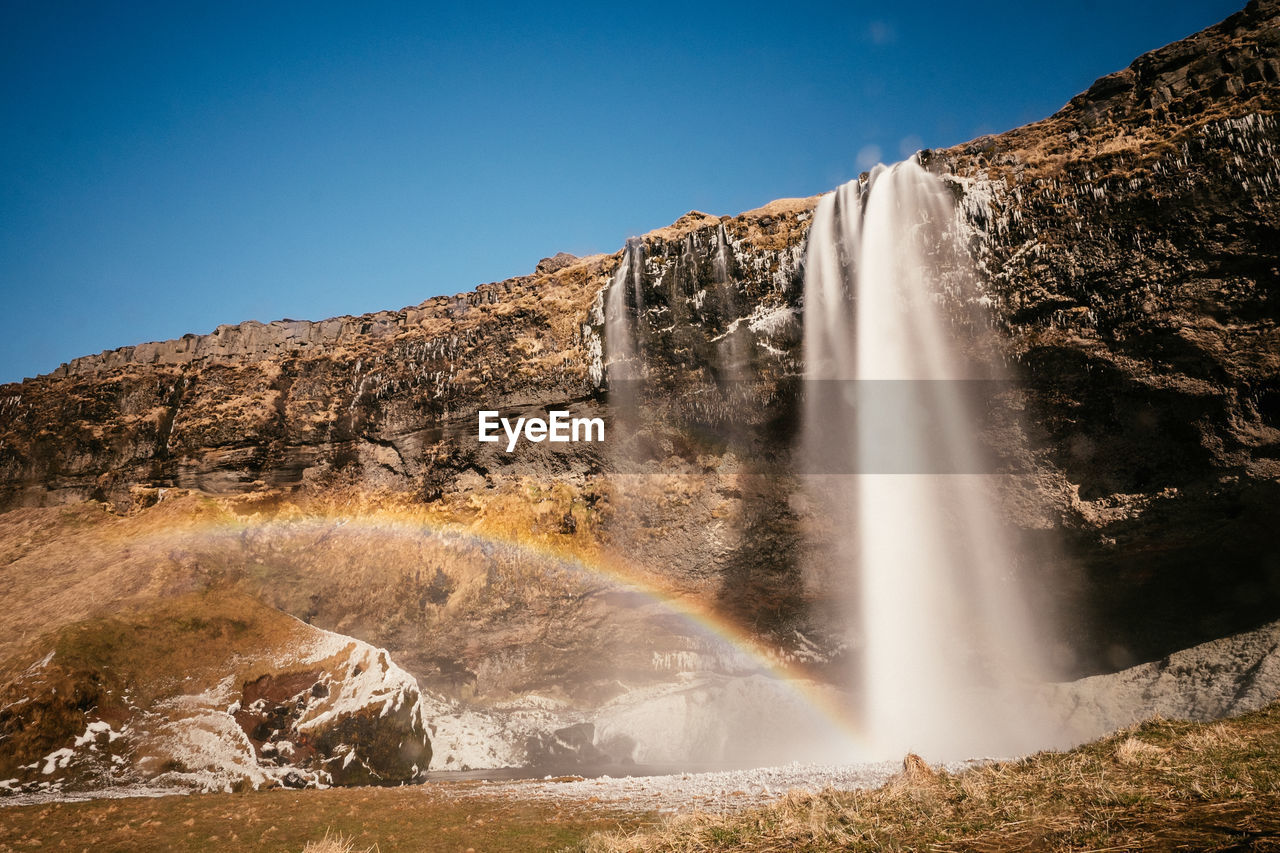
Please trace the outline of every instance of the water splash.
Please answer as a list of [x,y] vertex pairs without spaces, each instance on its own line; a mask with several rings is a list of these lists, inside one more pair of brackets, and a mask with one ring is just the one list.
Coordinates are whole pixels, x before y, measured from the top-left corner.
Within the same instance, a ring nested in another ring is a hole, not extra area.
[[996,477],[982,473],[973,417],[966,400],[967,380],[989,380],[998,374],[989,334],[973,312],[982,310],[964,251],[953,236],[954,208],[944,185],[914,161],[877,167],[864,182],[852,181],[820,200],[810,234],[806,264],[804,341],[807,387],[803,450],[810,471],[832,472],[809,478],[835,538],[826,582],[847,588],[845,619],[854,627],[855,681],[863,729],[872,758],[899,756],[910,749],[938,759],[1018,753],[1048,745],[1048,731],[1030,716],[1024,690],[1037,680],[1040,646],[1015,576],[1017,554],[995,508]]

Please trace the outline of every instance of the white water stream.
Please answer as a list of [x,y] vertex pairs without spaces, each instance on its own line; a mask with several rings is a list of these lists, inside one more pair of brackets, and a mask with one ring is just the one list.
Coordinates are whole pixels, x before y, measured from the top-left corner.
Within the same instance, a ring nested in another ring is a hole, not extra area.
[[874,170],[866,182],[851,181],[820,201],[810,233],[806,265],[804,338],[807,390],[803,449],[816,491],[837,543],[827,580],[844,586],[859,720],[870,759],[890,758],[912,750],[932,760],[1015,753],[1044,746],[1053,738],[1029,714],[1025,691],[1036,682],[1040,642],[1015,578],[1016,556],[995,509],[993,476],[982,472],[968,392],[998,374],[995,365],[971,358],[984,347],[959,347],[951,312],[962,299],[963,253],[952,238],[953,207],[944,185],[913,160]]

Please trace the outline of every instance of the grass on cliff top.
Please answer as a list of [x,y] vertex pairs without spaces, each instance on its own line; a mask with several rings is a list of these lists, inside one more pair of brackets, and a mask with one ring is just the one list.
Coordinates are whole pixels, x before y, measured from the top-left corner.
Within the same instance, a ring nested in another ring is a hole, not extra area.
[[1020,761],[994,764],[959,773],[907,772],[878,790],[792,794],[767,807],[725,815],[691,814],[668,819],[660,826],[591,836],[579,848],[590,853],[622,853],[626,851],[878,851],[933,850],[949,851],[1044,850],[1111,851],[1134,850],[1280,850],[1280,706],[1280,702],[1258,712],[1214,725],[1154,720],[1067,753],[1042,753]]
[[135,703],[144,706],[186,683],[213,684],[226,674],[228,658],[239,658],[243,665],[260,659],[269,660],[282,649],[292,649],[307,638],[307,629],[293,619],[247,596],[223,588],[158,600],[147,607],[122,610],[113,615],[79,621],[30,643],[27,651],[0,666],[0,675],[17,675],[52,645],[54,663],[69,670],[107,673],[131,686]]

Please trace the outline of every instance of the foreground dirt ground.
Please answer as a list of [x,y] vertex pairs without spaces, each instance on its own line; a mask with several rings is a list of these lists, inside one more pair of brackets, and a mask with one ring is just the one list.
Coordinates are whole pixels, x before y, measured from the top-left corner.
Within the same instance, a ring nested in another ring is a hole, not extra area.
[[307,843],[321,840],[328,833],[349,839],[356,851],[375,846],[379,853],[398,851],[512,851],[559,850],[599,830],[633,830],[653,818],[585,802],[526,802],[507,796],[473,798],[465,784],[406,787],[260,792],[104,800],[0,808],[0,851],[58,850],[113,851],[301,851]]
[[909,759],[900,775],[877,789],[784,794],[769,805],[714,814],[697,811],[664,819],[615,799],[585,798],[569,783],[561,800],[522,796],[519,783],[495,787],[455,782],[412,787],[283,791],[52,803],[0,808],[0,851],[60,849],[95,851],[226,850],[299,851],[330,833],[349,839],[356,851],[493,851],[582,850],[604,853],[625,851],[1026,850],[1167,850],[1280,851],[1280,702],[1260,711],[1215,724],[1154,720],[1068,752],[1044,752],[1019,761],[997,762],[950,774]]

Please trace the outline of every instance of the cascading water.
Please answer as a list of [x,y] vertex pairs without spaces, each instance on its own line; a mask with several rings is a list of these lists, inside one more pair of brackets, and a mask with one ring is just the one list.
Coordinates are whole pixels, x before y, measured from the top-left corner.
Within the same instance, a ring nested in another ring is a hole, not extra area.
[[643,282],[644,250],[643,240],[631,237],[626,243],[621,263],[607,287],[604,300],[605,312],[604,369],[608,387],[609,407],[613,416],[610,428],[612,437],[611,447],[620,462],[634,453],[632,440],[639,426],[638,408],[645,371],[640,332],[644,316]]
[[[640,685],[595,711],[595,745],[608,752],[630,745],[631,757],[638,762],[748,768],[791,761],[818,761],[845,750],[849,738],[838,720],[807,694],[826,696],[836,691],[826,685],[799,685],[779,677],[753,655],[743,656],[729,633],[676,624],[635,589],[610,594],[610,607],[627,608],[654,620],[648,636],[636,643],[666,644],[665,650],[652,652],[650,672],[628,654],[619,655],[619,686],[638,677]],[[650,519],[638,528],[628,518],[637,507],[644,512],[663,491],[665,478],[651,464],[634,436],[669,427],[653,409],[643,411],[652,389],[645,386],[654,378],[645,360],[663,353],[645,350],[644,341],[654,339],[645,314],[645,257],[643,240],[629,239],[620,265],[604,292],[604,368],[608,383],[610,452],[613,469],[609,496],[615,522],[609,533],[621,563],[648,570],[635,556],[653,548]],[[649,278],[651,302],[660,303],[663,287],[669,294],[688,283],[707,283],[698,273],[702,245],[688,235],[678,260],[663,275]],[[735,308],[727,232],[720,227],[711,280],[712,296]],[[716,353],[728,366],[715,365],[716,376],[734,377],[747,361],[741,342],[719,345]],[[732,531],[722,529],[716,533],[726,543]],[[737,382],[727,381],[720,384],[732,392]]]
[[[729,259],[732,249],[724,224],[720,224],[717,229],[715,254],[713,258],[713,273],[719,305],[723,317],[739,318],[740,306],[735,283],[730,274]],[[746,336],[735,320],[733,325],[717,340],[718,375],[731,382],[748,379],[748,356]]]
[[1028,691],[1038,672],[1040,646],[1014,575],[1016,556],[994,506],[995,477],[984,474],[966,393],[999,374],[981,323],[955,323],[956,318],[981,307],[963,249],[954,236],[955,211],[944,185],[913,160],[874,170],[865,182],[852,181],[820,200],[810,232],[805,277],[804,337],[807,389],[803,449],[820,506],[826,507],[834,538],[834,581],[848,588],[847,608],[859,717],[870,759],[894,757],[911,750],[937,760],[1019,752],[1046,746],[1052,739],[1031,713]]
[[643,298],[641,284],[643,265],[643,242],[634,238],[627,241],[622,261],[607,289],[605,303],[605,364],[606,374],[611,383],[623,383],[640,378],[642,363],[636,336],[634,332],[629,305],[633,305],[637,319],[643,314]]

